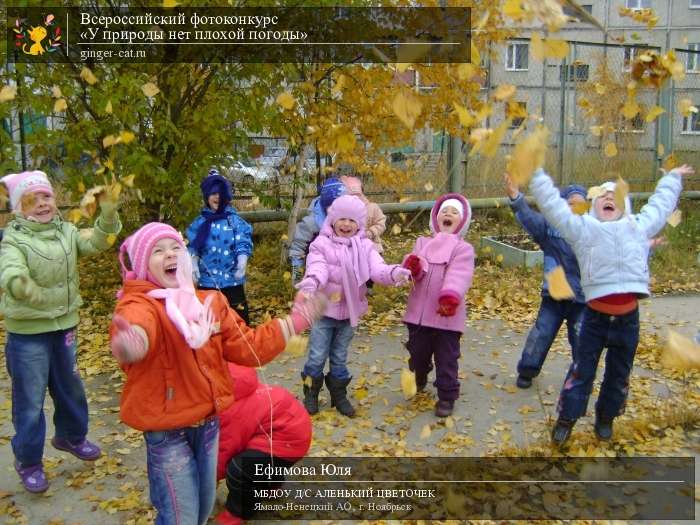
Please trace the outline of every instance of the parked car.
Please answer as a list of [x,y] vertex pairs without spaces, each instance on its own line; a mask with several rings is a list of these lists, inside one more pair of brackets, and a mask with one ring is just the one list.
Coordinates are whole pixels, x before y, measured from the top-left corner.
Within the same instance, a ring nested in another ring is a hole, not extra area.
[[222,166],[223,174],[233,182],[249,186],[255,183],[267,181],[275,179],[277,175],[277,170],[271,166],[266,166],[246,159],[242,160],[235,160],[231,159],[226,166]]

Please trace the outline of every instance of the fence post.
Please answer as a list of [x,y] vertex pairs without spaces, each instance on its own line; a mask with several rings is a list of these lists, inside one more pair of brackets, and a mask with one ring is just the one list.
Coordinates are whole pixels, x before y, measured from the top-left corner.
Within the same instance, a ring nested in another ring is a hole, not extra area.
[[456,136],[450,136],[450,139],[448,143],[448,153],[447,157],[448,163],[448,168],[449,191],[456,193],[461,193],[463,189],[464,181],[462,165],[462,142],[460,138]]
[[566,85],[568,74],[567,58],[564,58],[560,66],[561,87],[560,98],[560,119],[559,142],[559,146],[558,150],[559,156],[558,160],[559,182],[562,185],[563,181],[564,157],[565,141],[566,111]]

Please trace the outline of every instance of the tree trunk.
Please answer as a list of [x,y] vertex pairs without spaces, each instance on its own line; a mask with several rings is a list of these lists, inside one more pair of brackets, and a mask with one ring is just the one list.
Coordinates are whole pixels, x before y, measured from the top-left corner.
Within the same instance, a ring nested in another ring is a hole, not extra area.
[[295,168],[295,177],[296,185],[294,195],[294,200],[288,221],[287,236],[287,240],[283,243],[280,258],[280,266],[285,267],[288,254],[288,249],[294,234],[298,215],[301,208],[301,204],[304,197],[305,183],[304,171],[305,161],[304,143],[300,148],[300,152],[297,158]]

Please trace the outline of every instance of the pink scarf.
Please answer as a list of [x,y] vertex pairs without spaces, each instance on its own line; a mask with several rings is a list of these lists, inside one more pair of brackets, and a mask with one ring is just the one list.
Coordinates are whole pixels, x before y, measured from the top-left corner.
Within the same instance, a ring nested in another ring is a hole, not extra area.
[[178,256],[176,275],[179,288],[162,288],[148,292],[148,296],[158,299],[164,299],[167,316],[175,325],[191,349],[199,349],[207,343],[213,331],[214,320],[211,308],[214,295],[210,294],[202,304],[196,294],[192,278],[192,262],[187,250],[181,250]]
[[370,279],[370,272],[368,259],[368,255],[362,245],[362,236],[357,234],[349,238],[337,236],[331,233],[330,238],[340,250],[341,272],[343,293],[348,309],[351,325],[356,327],[358,323],[361,299],[359,289]]
[[438,232],[423,246],[422,254],[429,263],[439,264],[448,263],[455,248],[461,240],[457,234],[452,233]]

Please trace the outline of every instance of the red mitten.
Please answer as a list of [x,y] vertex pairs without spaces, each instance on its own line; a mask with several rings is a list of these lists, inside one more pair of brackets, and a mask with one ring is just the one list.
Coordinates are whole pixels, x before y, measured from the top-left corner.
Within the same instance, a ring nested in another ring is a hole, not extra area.
[[422,271],[422,267],[420,259],[416,254],[410,254],[403,263],[403,267],[411,271],[412,276],[414,280],[420,275]]
[[455,296],[451,295],[441,295],[438,300],[439,306],[437,313],[442,316],[449,317],[455,315],[457,309],[460,303],[460,302]]

